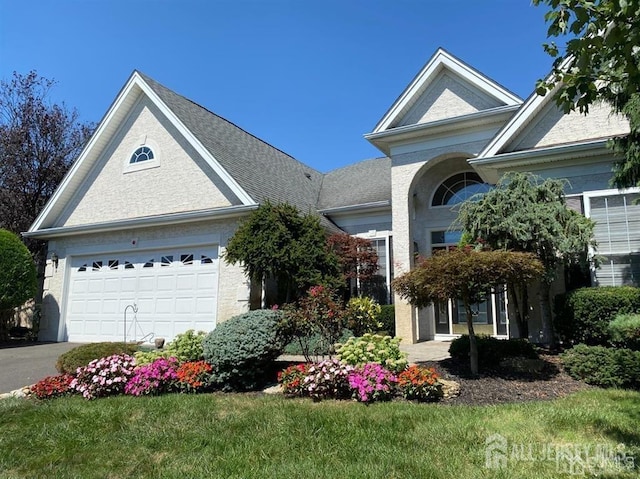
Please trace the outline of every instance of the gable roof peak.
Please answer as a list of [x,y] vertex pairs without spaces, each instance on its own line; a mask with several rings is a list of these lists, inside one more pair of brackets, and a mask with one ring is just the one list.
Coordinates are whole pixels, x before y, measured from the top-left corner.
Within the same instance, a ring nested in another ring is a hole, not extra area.
[[441,72],[447,71],[474,87],[477,91],[494,99],[504,106],[521,105],[522,99],[515,94],[450,53],[440,46],[428,61],[413,79],[377,124],[372,133],[378,133],[395,127],[426,90],[439,76]]

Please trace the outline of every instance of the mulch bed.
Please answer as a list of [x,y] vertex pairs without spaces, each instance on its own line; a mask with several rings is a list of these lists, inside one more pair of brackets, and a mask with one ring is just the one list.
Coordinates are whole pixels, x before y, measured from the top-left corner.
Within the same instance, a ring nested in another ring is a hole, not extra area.
[[539,357],[545,364],[540,372],[519,372],[502,368],[492,370],[481,367],[479,377],[472,377],[469,373],[469,363],[452,359],[430,362],[421,362],[420,364],[429,367],[434,367],[443,379],[455,381],[460,384],[460,392],[459,396],[443,401],[442,404],[452,404],[481,405],[511,403],[540,400],[550,400],[566,396],[572,393],[591,387],[570,377],[562,368],[558,355],[546,354]]

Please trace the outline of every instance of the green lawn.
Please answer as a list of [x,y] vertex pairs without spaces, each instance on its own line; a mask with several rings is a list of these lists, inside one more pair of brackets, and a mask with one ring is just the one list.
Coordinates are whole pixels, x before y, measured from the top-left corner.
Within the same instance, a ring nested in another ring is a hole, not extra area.
[[[638,478],[640,458],[640,392],[589,390],[557,401],[482,407],[469,407],[397,402],[368,405],[350,402],[288,400],[281,397],[249,394],[175,395],[145,398],[117,397],[88,402],[76,396],[40,403],[15,399],[0,401],[0,478],[417,478],[542,478],[577,477],[562,473],[563,461],[541,459],[550,449],[626,445],[626,454],[635,457],[636,470],[620,474],[609,465],[609,473],[598,477]],[[499,433],[508,440],[507,469],[485,468],[486,437]],[[519,459],[513,455],[516,451],[525,454]]]

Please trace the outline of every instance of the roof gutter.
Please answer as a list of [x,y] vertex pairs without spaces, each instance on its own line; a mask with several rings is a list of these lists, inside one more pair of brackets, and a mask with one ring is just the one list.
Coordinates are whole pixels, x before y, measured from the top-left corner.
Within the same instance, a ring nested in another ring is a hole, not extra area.
[[56,227],[22,233],[25,238],[46,239],[84,234],[109,232],[115,230],[126,230],[180,224],[208,220],[215,220],[242,216],[257,209],[259,204],[252,204],[186,212],[168,214],[164,215],[113,221],[83,225],[64,227]]
[[326,215],[344,213],[370,209],[378,209],[387,208],[391,206],[391,200],[383,200],[379,201],[354,205],[343,206],[319,210],[319,213]]

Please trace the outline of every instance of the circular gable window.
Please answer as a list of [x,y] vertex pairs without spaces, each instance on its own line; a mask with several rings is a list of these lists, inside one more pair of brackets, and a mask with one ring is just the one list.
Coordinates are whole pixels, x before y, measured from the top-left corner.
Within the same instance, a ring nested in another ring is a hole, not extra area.
[[132,155],[129,162],[131,164],[135,164],[146,161],[154,159],[154,155],[152,149],[146,146],[142,146],[135,151]]

